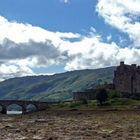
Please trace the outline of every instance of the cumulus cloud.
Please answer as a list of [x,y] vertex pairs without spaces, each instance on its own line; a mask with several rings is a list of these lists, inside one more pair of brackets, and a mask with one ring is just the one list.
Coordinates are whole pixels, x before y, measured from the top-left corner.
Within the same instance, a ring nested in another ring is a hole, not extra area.
[[4,75],[4,77],[9,76],[7,77],[11,77],[11,75],[16,76],[14,75],[18,76],[29,75],[34,74],[34,73],[31,68],[36,67],[47,67],[54,64],[56,65],[60,63],[63,63],[67,57],[67,53],[63,52],[60,52],[58,48],[53,45],[52,45],[51,41],[47,40],[45,41],[47,42],[35,42],[31,40],[29,42],[25,43],[16,43],[7,39],[6,38],[3,42],[3,44],[0,44],[0,58],[1,62],[0,67],[0,74]]
[[21,64],[20,65],[10,62],[6,62],[8,63],[1,64],[0,67],[0,81],[2,81],[8,78],[18,77],[30,75],[34,75],[34,73],[30,68],[26,66]]
[[94,35],[95,36],[87,37],[86,37],[82,40],[78,42],[73,43],[68,51],[71,58],[67,63],[65,69],[68,70],[87,69],[92,69],[110,66],[114,66],[119,64],[120,61],[124,61],[129,64],[134,63],[139,64],[140,66],[140,62],[138,61],[140,57],[140,49],[136,48],[128,48],[130,47],[120,48],[115,42],[107,43],[102,41],[102,38],[101,38],[97,35],[98,36]]
[[[114,27],[127,34],[128,34],[129,38],[133,41],[133,46],[136,47],[140,47],[140,12],[140,0],[126,0],[128,1],[122,0],[98,0],[98,3],[96,9],[100,16],[103,17],[106,23]],[[111,12],[110,10],[111,8]]]
[[[38,57],[36,58],[44,56],[46,60],[52,59],[56,59],[56,60],[62,55],[58,49],[59,48],[54,47],[54,45],[50,42],[52,41],[46,40],[46,42],[35,42],[31,40],[28,41],[30,42],[24,43],[16,43],[10,40],[6,39],[3,42],[3,44],[0,44],[0,59],[3,60],[21,59],[25,59],[29,57]],[[41,65],[41,60],[40,63]]]

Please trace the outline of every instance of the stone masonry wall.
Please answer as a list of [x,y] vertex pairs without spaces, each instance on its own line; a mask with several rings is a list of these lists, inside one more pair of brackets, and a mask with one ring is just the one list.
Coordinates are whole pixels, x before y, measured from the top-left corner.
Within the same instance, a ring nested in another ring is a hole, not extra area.
[[121,61],[120,66],[119,65],[114,73],[114,76],[113,83],[115,87],[116,91],[118,91],[124,93],[130,93],[128,94],[139,93],[140,91],[140,69],[138,65],[138,68],[135,64],[129,65],[124,64],[124,62],[122,62]]

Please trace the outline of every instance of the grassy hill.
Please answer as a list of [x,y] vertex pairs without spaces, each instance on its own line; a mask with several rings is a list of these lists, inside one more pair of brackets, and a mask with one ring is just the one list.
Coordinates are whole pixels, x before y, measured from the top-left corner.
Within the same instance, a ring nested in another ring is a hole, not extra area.
[[31,76],[18,78],[14,78],[6,80],[0,83],[0,99],[18,99],[25,100],[23,99],[42,100],[67,100],[72,99],[72,92],[77,91],[82,91],[86,89],[93,88],[100,84],[104,84],[102,83],[107,82],[109,83],[112,82],[114,71],[117,67],[107,67],[109,68],[104,68],[92,70],[82,70],[67,72],[59,74],[57,74],[49,76]]

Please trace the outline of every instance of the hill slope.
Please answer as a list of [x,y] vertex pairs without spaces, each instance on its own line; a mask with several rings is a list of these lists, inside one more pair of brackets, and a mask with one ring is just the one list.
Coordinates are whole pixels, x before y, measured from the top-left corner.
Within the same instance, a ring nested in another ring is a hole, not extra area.
[[77,91],[83,91],[83,90],[96,87],[96,85],[101,84],[105,83],[103,82],[108,82],[108,83],[112,82],[114,70],[117,68],[115,67],[109,67],[107,68],[98,69],[92,70],[82,70],[67,72],[59,74],[52,75],[50,76],[32,76],[17,78],[9,79],[4,81],[0,83],[0,99],[18,99],[25,100],[23,99],[43,100],[68,100],[72,98],[72,92]]

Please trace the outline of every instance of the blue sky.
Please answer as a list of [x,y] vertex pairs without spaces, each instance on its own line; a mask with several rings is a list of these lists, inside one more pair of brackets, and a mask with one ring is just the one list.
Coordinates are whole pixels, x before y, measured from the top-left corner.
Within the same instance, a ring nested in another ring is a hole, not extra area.
[[97,19],[97,15],[94,12],[94,8],[97,2],[98,1],[88,0],[78,0],[74,1],[71,3],[67,4],[62,2],[58,0],[39,0],[33,1],[35,0],[26,1],[28,0],[24,0],[16,1],[18,0],[13,0],[9,2],[9,0],[3,0],[3,2],[1,2],[0,9],[1,14],[11,20],[15,20],[18,22],[29,23],[36,26],[40,26],[49,30],[54,31],[59,30],[57,31],[68,32],[80,32],[83,30],[81,29],[89,30],[90,26],[97,23],[94,20],[94,18],[95,14]]
[[0,72],[1,80],[13,77],[30,75],[59,73],[61,72],[82,69],[92,69],[111,66],[118,65],[120,61],[124,61],[129,64],[134,63],[140,64],[139,60],[140,54],[140,13],[139,6],[140,8],[140,0],[129,0],[125,1],[119,0],[113,1],[115,0],[19,0],[21,1],[13,0],[12,1],[6,0],[1,0],[0,9],[0,29],[1,33],[0,38]]

